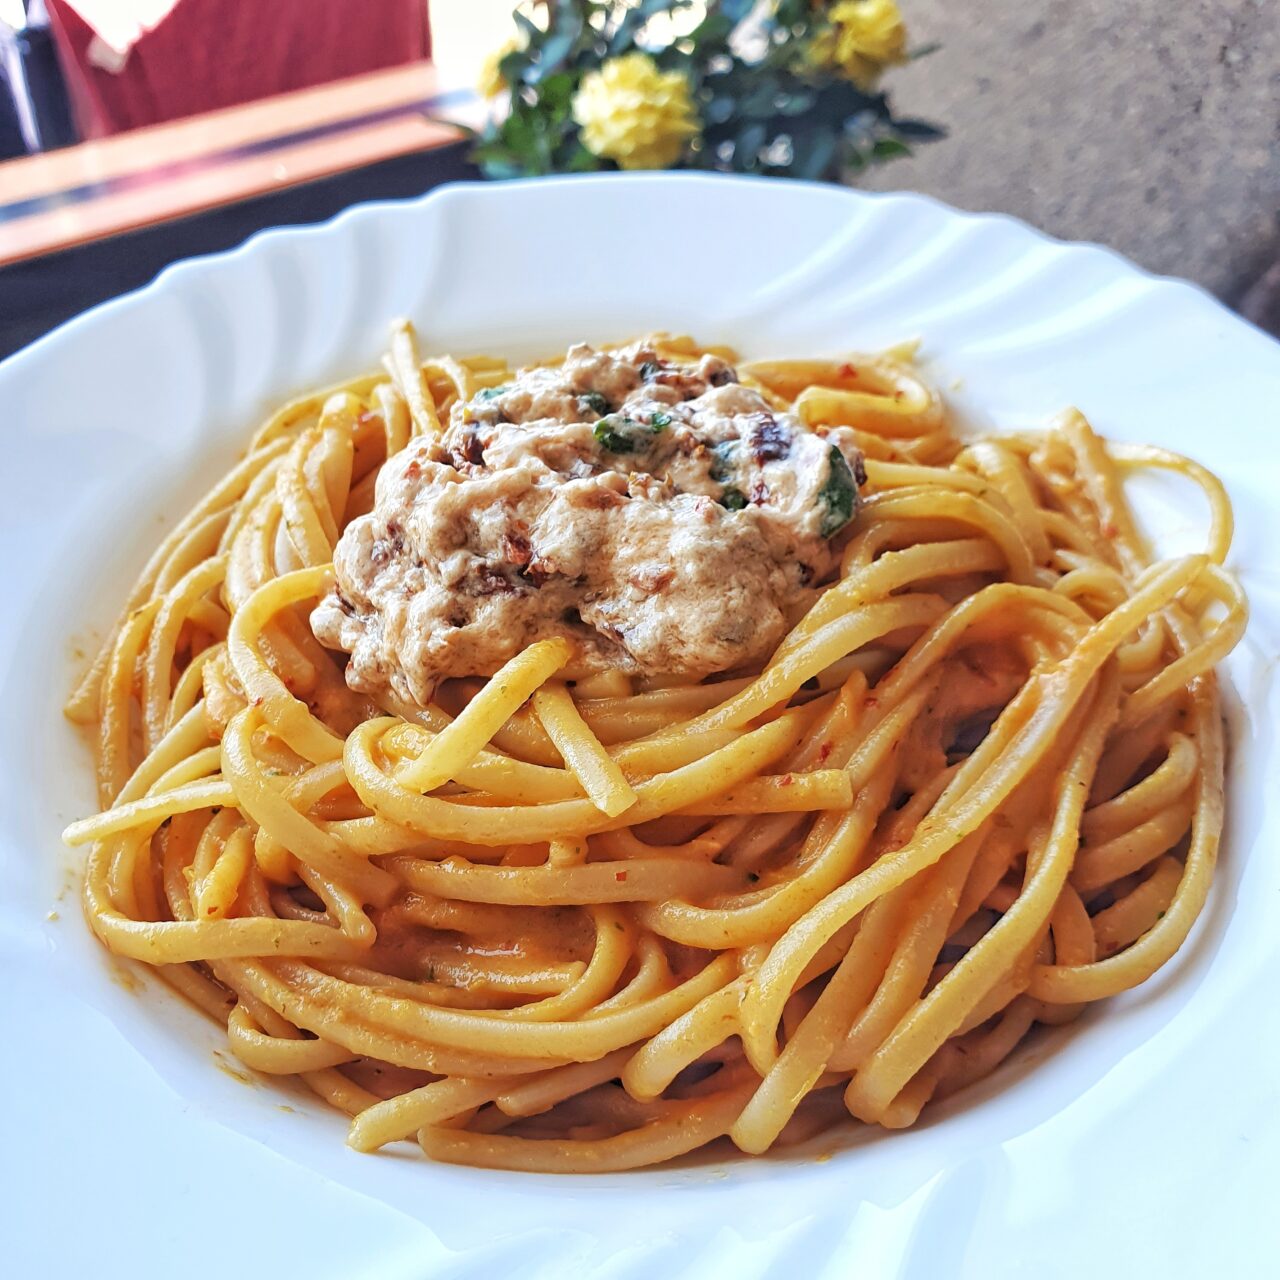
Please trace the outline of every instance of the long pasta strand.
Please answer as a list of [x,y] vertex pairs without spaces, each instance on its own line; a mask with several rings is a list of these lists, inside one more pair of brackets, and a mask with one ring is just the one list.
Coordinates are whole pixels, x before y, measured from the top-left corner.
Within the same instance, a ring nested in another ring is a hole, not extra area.
[[[534,644],[489,678],[419,706],[365,703],[345,687],[342,657],[318,645],[306,621],[346,522],[371,507],[380,466],[416,436],[438,437],[454,406],[511,376],[501,359],[421,357],[411,328],[398,326],[386,369],[291,402],[260,428],[245,459],[175,528],[143,572],[112,637],[67,708],[96,731],[100,812],[68,827],[66,839],[89,846],[83,901],[91,926],[110,950],[145,962],[227,1027],[229,1048],[253,1071],[297,1078],[353,1118],[350,1143],[361,1151],[413,1140],[432,1158],[528,1171],[620,1170],[669,1159],[725,1136],[753,1154],[846,1116],[894,1129],[998,1066],[1031,1030],[1144,981],[1175,955],[1207,899],[1223,821],[1223,738],[1215,667],[1243,635],[1248,604],[1225,564],[1233,524],[1222,485],[1199,465],[1157,448],[1107,444],[1072,410],[1050,431],[964,439],[951,432],[943,402],[909,365],[888,356],[743,364],[742,379],[816,431],[849,430],[867,456],[868,492],[834,575],[762,668],[699,684],[637,689],[621,672],[561,684],[570,646],[558,639]],[[1124,494],[1125,477],[1150,466],[1198,486],[1210,512],[1206,554],[1155,562]],[[686,337],[654,337],[665,359],[692,362],[705,350]]]

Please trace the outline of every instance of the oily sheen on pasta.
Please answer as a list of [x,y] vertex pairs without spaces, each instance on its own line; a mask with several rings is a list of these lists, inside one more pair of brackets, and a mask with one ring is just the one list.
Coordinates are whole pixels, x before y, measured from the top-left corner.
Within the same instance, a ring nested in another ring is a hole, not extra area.
[[[974,438],[953,433],[941,400],[916,374],[907,355],[731,363],[733,353],[658,334],[631,361],[644,385],[697,386],[591,425],[595,391],[582,395],[582,451],[601,447],[592,475],[623,469],[617,501],[669,501],[674,481],[635,475],[688,396],[733,377],[762,403],[751,483],[709,469],[687,506],[726,538],[766,519],[771,489],[815,505],[803,566],[784,547],[767,570],[778,591],[738,628],[713,580],[675,649],[654,630],[628,648],[627,617],[669,591],[660,566],[584,591],[601,564],[555,578],[519,545],[490,592],[522,610],[559,582],[560,611],[485,630],[443,601],[432,605],[448,632],[437,670],[416,665],[420,635],[399,633],[393,662],[371,646],[391,623],[347,600],[334,552],[352,522],[377,520],[378,475],[399,457],[478,423],[489,431],[457,466],[488,482],[488,450],[521,446],[522,420],[483,406],[525,385],[501,359],[420,357],[412,330],[399,327],[382,372],[291,402],[259,429],[246,455],[166,537],[132,591],[117,629],[67,710],[95,735],[100,812],[66,833],[89,848],[83,895],[89,923],[113,953],[146,962],[226,1028],[231,1051],[256,1072],[294,1077],[352,1117],[350,1143],[364,1152],[407,1138],[436,1160],[554,1173],[621,1170],[668,1160],[725,1136],[751,1154],[856,1120],[895,1129],[996,1067],[1039,1024],[1057,1024],[1151,976],[1178,951],[1207,898],[1223,820],[1223,735],[1214,667],[1243,634],[1247,603],[1223,565],[1233,525],[1222,486],[1197,464],[1157,448],[1108,444],[1073,410],[1048,429]],[[1211,516],[1205,553],[1157,560],[1133,520],[1123,482],[1138,467],[1173,471],[1203,491]],[[466,674],[467,637],[507,645],[483,675]],[[397,535],[376,566],[407,555],[405,573],[436,570]],[[753,650],[737,670],[710,649],[726,637]],[[714,442],[687,446],[683,462],[732,452]]]

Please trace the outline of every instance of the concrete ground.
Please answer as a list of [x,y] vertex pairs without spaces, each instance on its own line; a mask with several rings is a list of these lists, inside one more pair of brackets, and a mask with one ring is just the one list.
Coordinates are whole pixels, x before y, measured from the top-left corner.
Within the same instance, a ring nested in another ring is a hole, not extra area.
[[1059,237],[1105,242],[1154,271],[1190,277],[1236,305],[1253,289],[1255,307],[1275,305],[1259,295],[1259,282],[1280,257],[1280,0],[899,0],[916,44],[941,41],[941,50],[891,74],[886,83],[899,110],[945,123],[951,136],[862,179],[864,187],[921,190],[964,208],[1010,212]]

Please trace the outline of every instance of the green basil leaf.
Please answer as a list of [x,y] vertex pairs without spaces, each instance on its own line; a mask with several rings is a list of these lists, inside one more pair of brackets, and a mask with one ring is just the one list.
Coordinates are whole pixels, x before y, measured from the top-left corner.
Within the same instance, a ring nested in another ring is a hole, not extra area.
[[824,507],[820,527],[820,535],[828,539],[849,523],[853,516],[856,502],[856,484],[848,464],[840,450],[833,445],[828,453],[829,469],[828,480],[819,494],[819,500]]
[[593,430],[593,437],[606,451],[621,454],[636,452],[638,445],[638,432],[642,429],[633,420],[617,415],[610,415],[597,422]]
[[733,470],[739,441],[735,440],[727,440],[718,443],[711,448],[714,459],[710,469],[710,479],[722,483],[729,478]]

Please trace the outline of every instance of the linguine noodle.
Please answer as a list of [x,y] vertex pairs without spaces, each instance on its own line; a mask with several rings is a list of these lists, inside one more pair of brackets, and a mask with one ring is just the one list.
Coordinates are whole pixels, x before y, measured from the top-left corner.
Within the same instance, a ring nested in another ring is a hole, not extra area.
[[[510,377],[500,359],[422,358],[404,325],[381,373],[294,401],[266,421],[245,456],[162,542],[127,600],[121,623],[67,709],[95,735],[100,813],[68,828],[67,841],[90,846],[83,894],[90,925],[113,953],[146,962],[226,1028],[231,1051],[257,1072],[295,1077],[352,1118],[350,1143],[364,1152],[409,1138],[434,1159],[523,1170],[601,1172],[662,1162],[726,1135],[748,1154],[848,1121],[908,1127],[926,1105],[988,1074],[1039,1024],[1057,1024],[1151,976],[1179,950],[1207,897],[1223,821],[1223,739],[1215,667],[1243,634],[1247,603],[1224,564],[1233,522],[1222,486],[1200,466],[1159,449],[1106,444],[1074,410],[1048,430],[970,439],[953,433],[940,399],[902,358],[743,363],[742,380],[815,431],[851,427],[866,458],[867,485],[835,574],[762,668],[684,685],[608,673],[566,683],[569,643],[540,639],[486,679],[446,679],[426,708],[350,691],[340,655],[313,638],[307,614],[331,584],[333,547],[348,522],[371,507],[379,467],[417,435],[439,433],[452,405]],[[1124,477],[1145,466],[1173,471],[1202,489],[1212,515],[1205,553],[1154,560],[1124,497]],[[655,338],[667,359],[692,362],[704,351],[685,338]]]

